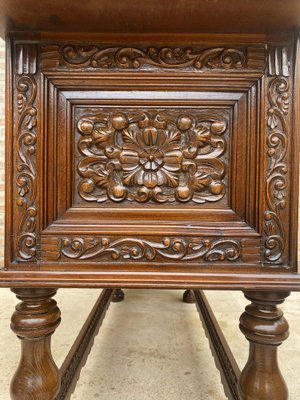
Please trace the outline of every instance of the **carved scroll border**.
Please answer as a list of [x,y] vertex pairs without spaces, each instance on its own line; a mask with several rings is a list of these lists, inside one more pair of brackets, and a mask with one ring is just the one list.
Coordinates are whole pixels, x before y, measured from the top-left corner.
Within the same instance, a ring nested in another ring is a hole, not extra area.
[[16,231],[16,260],[26,262],[36,262],[37,248],[37,182],[36,159],[36,150],[38,134],[37,121],[37,88],[38,88],[36,76],[37,70],[37,47],[33,44],[16,45],[15,86],[16,133],[15,144],[16,153],[15,170],[16,205],[17,209],[13,223],[17,224]]
[[75,68],[83,68],[111,70],[130,70],[157,69],[165,69],[220,70],[228,70],[232,69],[237,70],[245,69],[264,70],[266,65],[265,54],[265,49],[263,45],[249,46],[225,47],[226,46],[214,47],[195,46],[191,47],[180,45],[165,47],[145,46],[122,46],[114,44],[105,46],[95,43],[82,43],[78,44],[70,43],[64,44],[53,44],[43,47],[42,52],[42,64],[45,69],[62,67]]
[[289,114],[291,93],[290,86],[290,49],[285,47],[277,47],[269,46],[268,60],[269,64],[268,69],[269,76],[266,81],[267,83],[267,119],[266,142],[266,158],[267,166],[265,186],[265,196],[266,208],[264,212],[264,261],[266,265],[278,267],[285,264],[285,253],[287,249],[287,240],[285,212],[288,205],[289,182],[288,157],[290,118]]
[[242,261],[244,253],[248,253],[245,245],[242,240],[229,238],[213,238],[193,237],[189,238],[179,237],[162,237],[161,240],[154,240],[151,238],[138,238],[134,237],[122,238],[97,236],[89,237],[72,237],[66,236],[56,238],[42,237],[41,248],[43,260],[60,260],[64,259],[70,261],[98,261],[105,258],[114,261],[130,262],[143,261],[151,262],[159,258],[161,258],[171,261],[193,261],[211,263],[228,263]]

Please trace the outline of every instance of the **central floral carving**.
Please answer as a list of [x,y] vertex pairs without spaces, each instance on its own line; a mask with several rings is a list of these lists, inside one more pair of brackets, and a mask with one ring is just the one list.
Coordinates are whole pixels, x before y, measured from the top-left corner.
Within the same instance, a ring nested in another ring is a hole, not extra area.
[[[138,185],[146,194],[148,191],[156,192],[155,188],[159,186],[166,185],[170,187],[177,187],[179,182],[179,173],[183,156],[180,147],[180,135],[168,135],[167,131],[159,129],[159,122],[154,121],[152,126],[150,120],[144,120],[137,125],[141,130],[131,129],[123,132],[124,145],[119,158],[124,175],[123,181],[125,185]],[[148,125],[143,129],[144,124]]]
[[223,181],[226,166],[221,158],[226,148],[226,143],[223,136],[227,128],[226,120],[217,116],[207,116],[202,113],[198,115],[165,111],[142,112],[130,111],[128,112],[106,112],[92,116],[83,116],[78,122],[78,130],[82,137],[78,140],[78,147],[81,158],[77,167],[79,175],[83,178],[79,183],[79,194],[84,200],[102,202],[107,200],[120,201],[126,200],[142,202],[151,201],[157,202],[192,201],[199,203],[207,201],[217,201],[225,195],[225,185]]

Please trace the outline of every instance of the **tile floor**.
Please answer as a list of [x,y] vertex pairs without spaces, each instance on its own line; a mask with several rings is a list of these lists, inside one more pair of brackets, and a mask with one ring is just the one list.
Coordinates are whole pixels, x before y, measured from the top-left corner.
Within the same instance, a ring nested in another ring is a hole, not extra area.
[[[218,372],[215,367],[204,332],[194,305],[185,304],[181,301],[182,291],[145,290],[126,290],[126,302],[111,305],[79,381],[71,400],[115,400],[120,398],[129,400],[225,400]],[[99,294],[98,290],[61,289],[56,297],[62,312],[62,322],[53,337],[53,354],[57,365],[61,365],[86,316]],[[238,328],[238,319],[247,303],[240,292],[211,291],[206,293],[240,367],[244,366],[247,356],[247,343]],[[290,400],[300,400],[300,294],[293,293],[282,307],[290,324],[291,332],[290,338],[280,347],[279,356],[282,371],[290,390]],[[0,289],[0,372],[0,400],[9,400],[8,387],[10,378],[17,364],[19,355],[19,342],[9,328],[10,315],[16,302],[13,294],[8,289]]]

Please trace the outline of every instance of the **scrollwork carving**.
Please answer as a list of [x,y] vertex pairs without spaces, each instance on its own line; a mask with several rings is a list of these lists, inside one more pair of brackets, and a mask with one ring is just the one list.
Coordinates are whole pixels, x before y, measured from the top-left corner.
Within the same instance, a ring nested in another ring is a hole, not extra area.
[[288,179],[287,174],[288,169],[286,160],[287,150],[287,119],[289,108],[289,82],[287,78],[279,77],[270,80],[268,88],[268,98],[269,106],[267,114],[267,161],[268,163],[266,181],[266,197],[267,209],[264,214],[265,224],[265,261],[277,264],[282,263],[282,257],[285,247],[285,230],[283,224],[281,212],[286,208],[287,200],[286,201]]
[[239,69],[247,65],[247,60],[244,49],[230,48],[223,47],[203,49],[199,51],[186,47],[150,47],[146,48],[126,47],[110,47],[104,48],[97,45],[84,46],[66,45],[61,50],[61,57],[62,63],[70,67],[78,67],[83,68],[87,67],[107,69],[140,69],[148,65],[158,68],[172,69],[189,67],[197,70],[206,69]]
[[226,191],[224,179],[226,171],[224,160],[227,143],[224,135],[228,128],[228,117],[211,112],[159,111],[155,110],[139,111],[135,110],[123,111],[112,110],[95,115],[85,115],[80,118],[77,125],[81,136],[78,141],[77,146],[80,158],[76,168],[81,179],[78,185],[78,193],[85,201],[94,201],[100,203],[108,200],[119,202],[126,200],[140,202],[152,201],[157,203],[174,202],[185,202],[192,201],[199,204],[207,202],[215,202],[223,198]]
[[24,261],[31,261],[35,259],[36,255],[36,220],[37,216],[36,199],[37,188],[35,159],[37,135],[37,110],[34,104],[37,92],[37,85],[33,75],[23,75],[16,81],[17,97],[17,107],[19,115],[18,119],[16,144],[17,148],[16,180],[17,196],[16,202],[18,207],[22,208],[22,213],[18,227],[17,250],[19,257]]
[[241,258],[241,245],[239,241],[228,239],[213,239],[193,238],[189,239],[179,238],[164,238],[159,242],[155,242],[150,240],[131,238],[112,239],[103,237],[99,238],[62,238],[60,241],[60,254],[68,258],[78,260],[96,260],[108,254],[114,260],[121,259],[135,261],[140,260],[153,261],[158,255],[169,260],[196,260],[206,262],[233,262]]

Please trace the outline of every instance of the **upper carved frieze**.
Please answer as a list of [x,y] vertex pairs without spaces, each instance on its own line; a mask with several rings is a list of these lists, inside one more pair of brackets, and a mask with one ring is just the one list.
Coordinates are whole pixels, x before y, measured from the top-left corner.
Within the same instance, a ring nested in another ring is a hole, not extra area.
[[225,47],[227,46],[211,47],[198,46],[190,47],[180,45],[174,46],[159,47],[154,45],[150,46],[129,46],[89,44],[67,44],[65,45],[52,45],[44,46],[42,50],[42,65],[46,68],[55,68],[62,66],[73,68],[84,68],[118,70],[123,70],[166,69],[219,70],[237,69],[257,69],[261,70],[265,68],[265,49],[262,45],[253,46]]

